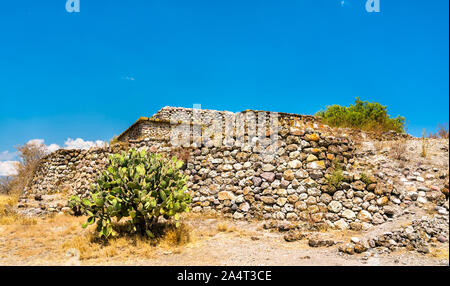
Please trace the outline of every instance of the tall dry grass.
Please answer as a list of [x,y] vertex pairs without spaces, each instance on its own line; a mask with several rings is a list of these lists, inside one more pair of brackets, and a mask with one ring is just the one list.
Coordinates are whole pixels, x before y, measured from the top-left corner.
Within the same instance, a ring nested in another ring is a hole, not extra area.
[[449,139],[449,129],[448,124],[445,124],[443,125],[439,123],[437,127],[437,131],[434,133],[429,133],[428,138],[437,139]]
[[429,143],[426,137],[425,136],[425,129],[423,129],[422,136],[422,141],[421,152],[420,156],[426,158],[428,153],[428,147]]
[[35,218],[20,216],[14,209],[14,207],[17,203],[18,199],[18,194],[14,195],[0,195],[0,225],[14,225],[12,224],[21,225],[33,225],[37,223]]
[[393,158],[397,160],[406,160],[407,158],[406,154],[407,152],[407,141],[403,139],[393,142],[395,143],[393,144],[392,144],[390,149],[390,153]]
[[81,235],[77,235],[66,241],[61,246],[64,251],[75,249],[79,251],[80,259],[85,260],[110,257],[119,257],[123,259],[140,257],[145,258],[151,258],[155,257],[157,250],[161,249],[179,252],[181,248],[192,241],[191,236],[191,230],[187,225],[182,223],[178,228],[171,224],[167,224],[161,227],[160,232],[157,237],[153,239],[136,234],[130,234],[126,232],[122,232],[120,227],[115,226],[118,232],[118,236],[103,240],[99,239],[94,231],[85,232]]

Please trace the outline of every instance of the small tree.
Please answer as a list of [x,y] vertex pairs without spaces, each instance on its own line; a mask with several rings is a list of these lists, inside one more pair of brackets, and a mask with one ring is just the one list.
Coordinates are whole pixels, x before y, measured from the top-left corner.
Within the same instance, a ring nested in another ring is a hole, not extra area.
[[15,147],[19,158],[19,160],[16,164],[16,174],[1,180],[1,189],[6,190],[8,195],[18,195],[22,194],[25,187],[32,178],[33,178],[34,172],[39,162],[39,160],[47,154],[46,146],[39,142],[30,142],[23,145]]
[[129,231],[149,236],[154,237],[151,228],[160,216],[167,219],[172,217],[177,221],[181,213],[190,211],[188,205],[191,201],[191,197],[187,192],[187,177],[179,170],[183,163],[174,157],[170,160],[164,158],[159,154],[148,153],[144,150],[140,152],[132,149],[128,153],[124,152],[110,156],[108,169],[100,175],[88,198],[82,198],[73,195],[69,201],[69,207],[78,208],[89,216],[87,222],[83,224],[83,228],[96,222],[99,237],[107,238],[114,233],[112,226],[112,218],[116,218],[118,222],[123,218],[130,218],[127,222]]
[[0,194],[3,193],[9,195],[11,191],[12,185],[12,178],[11,176],[7,176],[5,177],[0,177]]
[[18,152],[19,158],[20,156],[20,162],[19,171],[20,173],[20,169],[33,169],[39,160],[47,154],[47,151],[45,145],[39,142],[35,142],[31,143],[28,143],[21,146],[19,146],[15,147]]

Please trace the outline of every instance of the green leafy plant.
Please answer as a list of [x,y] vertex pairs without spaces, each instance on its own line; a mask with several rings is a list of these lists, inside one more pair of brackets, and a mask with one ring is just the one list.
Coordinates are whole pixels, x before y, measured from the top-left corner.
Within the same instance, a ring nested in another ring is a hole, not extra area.
[[154,234],[151,229],[161,215],[166,219],[173,218],[178,221],[181,213],[190,211],[188,206],[191,201],[191,197],[187,192],[187,178],[179,169],[184,164],[175,157],[170,160],[163,157],[159,154],[148,153],[144,150],[139,152],[131,148],[127,153],[115,154],[110,156],[108,169],[101,174],[91,189],[90,195],[86,198],[72,196],[69,201],[69,206],[74,209],[78,209],[89,216],[83,228],[96,222],[99,237],[107,238],[115,233],[112,226],[112,219],[116,218],[118,222],[123,218],[127,218],[128,231],[146,235],[153,238]]
[[320,111],[316,113],[316,116],[320,117],[325,124],[336,127],[347,127],[371,131],[381,131],[383,132],[392,130],[396,132],[403,133],[405,130],[405,117],[399,116],[392,118],[388,115],[386,106],[384,106],[379,103],[363,101],[356,97],[354,104],[348,107],[337,105],[327,106],[325,111]]

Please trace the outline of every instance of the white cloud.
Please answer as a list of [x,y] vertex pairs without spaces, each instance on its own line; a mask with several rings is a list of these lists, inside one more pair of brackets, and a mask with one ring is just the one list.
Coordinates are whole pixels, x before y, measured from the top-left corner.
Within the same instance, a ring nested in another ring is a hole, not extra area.
[[33,140],[29,140],[26,144],[27,145],[45,145],[44,142],[46,142],[42,139],[31,139]]
[[131,76],[127,76],[123,78],[126,80],[133,81],[135,81],[135,78]]
[[4,151],[0,153],[0,161],[6,161],[14,159],[17,155],[16,152],[12,153],[11,153],[8,151]]
[[60,147],[60,146],[56,144],[54,144],[46,145],[44,140],[42,139],[32,139],[27,142],[26,145],[41,145],[46,149],[46,153],[49,154],[61,148]]
[[48,146],[46,146],[48,154],[49,153],[51,153],[61,148],[60,147],[60,146],[56,144],[52,144]]
[[[0,176],[5,176],[12,175],[16,174],[16,166],[15,166],[18,161],[12,161],[17,158],[17,152],[11,153],[8,151],[4,151],[0,153]],[[74,139],[68,138],[65,142],[63,149],[88,149],[96,147],[105,147],[105,142],[100,140],[92,141],[86,141],[80,138]],[[44,147],[47,154],[49,154],[61,148],[58,144],[54,144],[46,145],[44,139],[32,139],[27,142],[26,145],[40,145]]]
[[81,138],[74,139],[70,138],[68,138],[65,142],[63,147],[59,146],[58,144],[54,144],[46,145],[44,140],[42,139],[33,139],[27,142],[26,144],[33,144],[42,145],[46,148],[47,152],[47,153],[51,153],[59,149],[88,149],[98,147],[103,147],[105,146],[105,142],[101,140],[91,141],[85,140]]
[[7,176],[16,175],[17,173],[17,166],[18,162],[16,161],[0,161],[0,176]]
[[87,149],[95,147],[104,147],[105,143],[105,142],[100,140],[92,141],[86,141],[80,138],[78,138],[74,140],[70,138],[69,138],[65,141],[65,145],[64,149]]
[[[13,161],[17,155],[16,153],[11,153],[8,151],[0,152],[0,176],[8,176],[17,174],[17,167],[18,161]],[[101,140],[91,141],[86,141],[80,138],[74,139],[69,138],[65,141],[63,149],[88,149],[96,147],[105,147],[105,142]],[[44,139],[32,139],[27,142],[26,145],[42,145],[46,149],[46,153],[49,154],[61,148],[58,144],[54,144],[46,145]]]

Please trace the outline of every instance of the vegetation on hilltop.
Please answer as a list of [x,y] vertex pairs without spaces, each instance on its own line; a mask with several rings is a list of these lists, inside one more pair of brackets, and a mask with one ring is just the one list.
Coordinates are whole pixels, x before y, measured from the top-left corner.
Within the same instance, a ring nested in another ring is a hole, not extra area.
[[380,104],[381,103],[363,101],[356,97],[355,103],[348,107],[336,105],[327,106],[325,111],[320,111],[315,114],[316,116],[320,117],[323,122],[333,127],[345,127],[378,132],[394,131],[400,133],[405,133],[405,117],[399,116],[392,118],[387,114],[387,107]]

